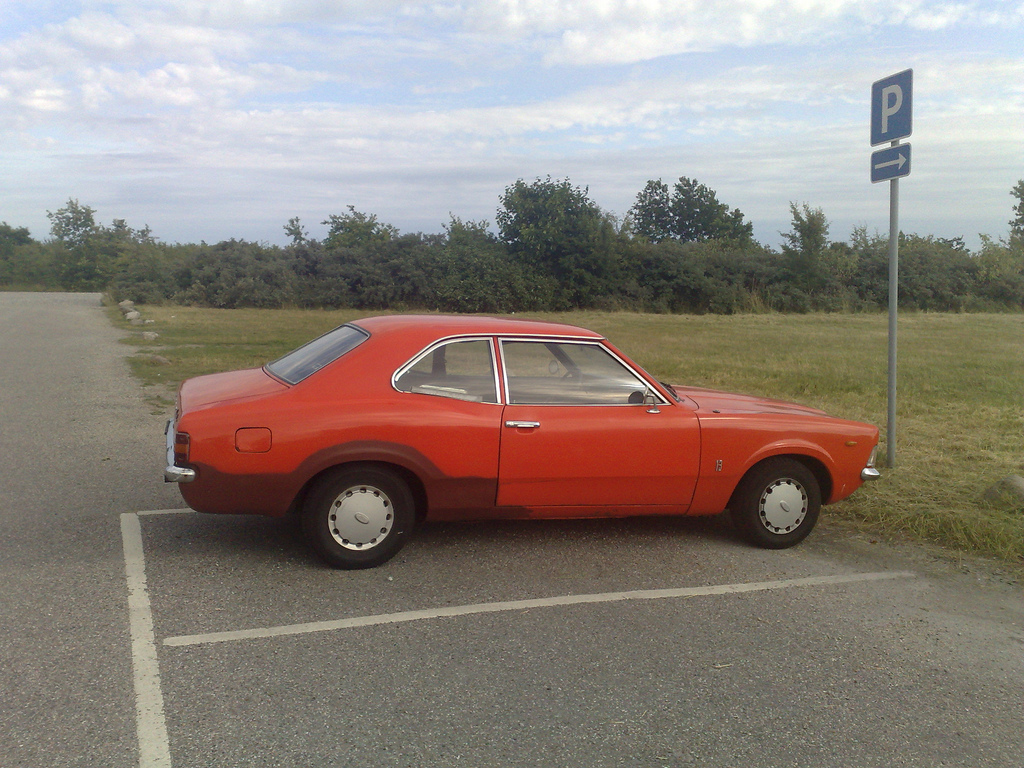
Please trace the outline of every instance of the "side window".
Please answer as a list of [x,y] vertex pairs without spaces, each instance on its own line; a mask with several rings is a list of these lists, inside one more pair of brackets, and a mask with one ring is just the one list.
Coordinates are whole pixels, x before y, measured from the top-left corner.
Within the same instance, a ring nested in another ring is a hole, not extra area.
[[539,404],[624,405],[641,403],[648,386],[600,344],[540,341],[502,341],[502,351],[510,403]]
[[447,342],[428,350],[399,372],[395,379],[395,386],[399,391],[440,396],[461,400],[490,403],[497,403],[494,368],[490,341],[482,339]]
[[268,364],[267,369],[275,375],[292,384],[298,383],[322,368],[338,359],[367,339],[369,335],[366,331],[351,325],[345,325],[337,328],[287,354],[281,358]]

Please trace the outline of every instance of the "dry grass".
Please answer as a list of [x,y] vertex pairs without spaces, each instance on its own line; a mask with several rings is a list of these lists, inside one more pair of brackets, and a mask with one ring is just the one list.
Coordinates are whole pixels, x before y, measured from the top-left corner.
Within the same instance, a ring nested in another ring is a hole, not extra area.
[[[831,515],[895,535],[936,542],[953,549],[995,556],[1007,562],[1024,563],[1024,505],[986,502],[981,497],[986,489],[1009,474],[1024,474],[1024,315],[911,314],[900,317],[897,466],[841,504],[831,507]],[[604,332],[612,342],[662,380],[784,398],[823,408],[833,414],[886,426],[887,325],[885,315],[799,315],[680,316],[621,313],[578,312],[537,316],[572,323]],[[365,314],[353,311],[245,310],[210,310],[186,307],[145,307],[145,313],[161,336],[156,343],[130,339],[141,347],[134,368],[145,383],[174,385],[184,378],[208,372],[260,365],[330,328]],[[163,355],[171,365],[153,365],[147,353]]]

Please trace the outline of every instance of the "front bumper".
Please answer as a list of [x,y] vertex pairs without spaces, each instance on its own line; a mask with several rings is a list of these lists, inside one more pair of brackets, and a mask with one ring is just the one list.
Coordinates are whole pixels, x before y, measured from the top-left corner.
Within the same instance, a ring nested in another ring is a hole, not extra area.
[[165,429],[166,451],[166,457],[167,464],[164,471],[164,482],[188,483],[193,481],[197,475],[194,469],[179,467],[175,465],[174,448],[175,424],[173,419],[167,421]]
[[876,444],[869,457],[866,466],[861,472],[861,481],[869,481],[879,479],[881,475],[879,471],[875,467],[878,450],[878,446]]

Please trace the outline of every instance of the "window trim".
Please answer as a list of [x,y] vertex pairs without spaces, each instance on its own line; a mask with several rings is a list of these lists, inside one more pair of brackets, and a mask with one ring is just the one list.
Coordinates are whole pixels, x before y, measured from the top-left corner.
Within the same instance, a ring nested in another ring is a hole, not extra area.
[[627,403],[512,403],[509,385],[509,379],[504,350],[504,342],[529,342],[542,344],[546,341],[563,344],[596,346],[609,355],[645,385],[645,392],[654,393],[659,405],[671,405],[661,392],[639,370],[606,345],[603,340],[574,337],[517,335],[519,336],[502,336],[498,338],[499,353],[502,371],[502,396],[506,404],[519,406],[542,407],[634,407],[638,405]]
[[[486,334],[469,334],[444,337],[433,342],[418,353],[394,372],[391,378],[392,388],[397,392],[404,395],[423,395],[433,397],[446,397],[445,395],[422,392],[413,392],[401,389],[397,386],[397,382],[406,372],[440,347],[455,343],[474,341],[486,341],[488,344],[491,372],[494,386],[495,402],[479,401],[482,405],[503,405],[501,391],[501,384],[497,367],[497,353],[494,336]],[[463,402],[478,402],[473,400],[467,400],[459,398],[447,397],[446,399],[455,400]]]

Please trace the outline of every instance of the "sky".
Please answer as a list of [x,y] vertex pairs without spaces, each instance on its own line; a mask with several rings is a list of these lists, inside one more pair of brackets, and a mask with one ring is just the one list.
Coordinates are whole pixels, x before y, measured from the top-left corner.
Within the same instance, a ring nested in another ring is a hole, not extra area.
[[98,224],[121,219],[165,242],[213,242],[234,238],[284,244],[284,225],[297,215],[313,238],[326,235],[325,219],[353,207],[405,232],[441,233],[452,218],[493,223],[505,189],[520,179],[568,179],[604,210],[622,219],[648,180],[695,179],[716,191],[720,201],[743,212],[760,242],[776,247],[792,225],[790,203],[823,209],[833,240],[848,240],[855,226],[888,235],[890,184],[869,182],[871,83],[908,68],[913,68],[912,172],[898,183],[901,230],[980,244],[979,235],[1006,238],[1015,202],[1009,192],[1024,175],[1024,0],[113,0],[0,0],[0,221],[29,228],[35,239],[49,238],[48,214],[74,199],[95,209]]

